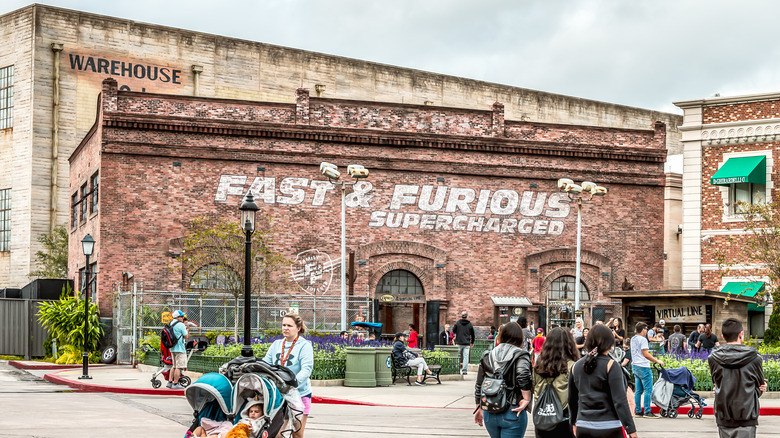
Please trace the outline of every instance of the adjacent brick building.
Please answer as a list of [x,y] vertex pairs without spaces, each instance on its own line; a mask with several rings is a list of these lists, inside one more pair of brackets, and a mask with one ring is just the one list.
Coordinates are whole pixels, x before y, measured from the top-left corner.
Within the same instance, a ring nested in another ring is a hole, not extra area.
[[[744,252],[747,235],[744,216],[740,211],[739,201],[748,203],[771,202],[776,199],[777,174],[774,170],[774,158],[780,143],[780,93],[766,93],[753,95],[701,99],[674,103],[684,110],[684,123],[681,127],[684,149],[683,206],[683,252],[682,289],[703,289],[728,292],[756,297],[759,302],[765,294],[769,278],[763,264],[747,259]],[[762,336],[772,306],[753,302],[729,304],[731,313],[748,323],[749,335]],[[716,256],[716,249],[725,256],[721,261]],[[720,324],[712,324],[718,331]]]
[[[115,80],[106,79],[95,124],[70,158],[70,193],[76,201],[82,191],[90,192],[92,181],[99,181],[99,198],[83,210],[74,202],[69,267],[74,272],[83,266],[79,239],[90,232],[97,242],[94,260],[100,274],[97,294],[101,312],[111,312],[110,289],[127,270],[144,279],[147,288],[177,290],[188,286],[167,269],[173,240],[184,235],[189,219],[206,215],[238,219],[237,206],[251,187],[262,213],[273,216],[278,229],[274,247],[291,259],[307,251],[328,252],[337,261],[340,238],[340,193],[319,173],[319,162],[328,161],[343,167],[356,162],[371,170],[370,177],[347,191],[347,251],[354,255],[354,293],[380,298],[376,285],[399,272],[420,282],[409,295],[379,306],[375,315],[390,330],[404,329],[412,321],[423,327],[434,306],[441,310],[436,322],[455,321],[460,310],[470,309],[475,325],[488,326],[503,318],[502,296],[528,300],[517,305],[533,319],[558,316],[544,312],[552,298],[572,298],[575,257],[576,208],[556,186],[556,179],[593,180],[609,188],[609,194],[583,206],[582,282],[586,290],[586,315],[601,318],[620,312],[602,293],[630,280],[638,290],[662,290],[664,272],[663,235],[666,127],[661,121],[639,130],[525,122],[505,119],[504,106],[498,102],[483,110],[312,97],[306,89],[288,90],[295,95],[295,104],[245,101],[120,91]],[[326,293],[339,294],[338,265]]]

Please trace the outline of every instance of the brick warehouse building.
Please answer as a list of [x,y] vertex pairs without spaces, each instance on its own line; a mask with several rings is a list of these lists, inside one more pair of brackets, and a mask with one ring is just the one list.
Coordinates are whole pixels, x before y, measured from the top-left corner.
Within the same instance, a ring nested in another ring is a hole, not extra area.
[[424,104],[481,110],[497,100],[503,102],[507,119],[532,122],[583,125],[643,130],[659,119],[667,125],[667,150],[679,154],[679,115],[539,91],[284,47],[36,4],[0,16],[0,168],[10,170],[0,173],[0,294],[4,287],[19,288],[29,281],[28,274],[35,269],[35,251],[43,249],[36,237],[58,225],[68,224],[70,200],[68,158],[94,123],[97,97],[104,77],[114,76],[123,90],[286,103],[294,103],[294,88],[305,87],[321,97],[367,101]]
[[[543,317],[551,295],[572,299],[575,253],[576,209],[557,188],[555,180],[566,175],[577,180],[593,180],[608,187],[611,193],[584,207],[582,279],[586,302],[606,317],[617,311],[601,292],[619,288],[626,277],[641,290],[660,290],[663,282],[663,238],[663,213],[666,128],[661,122],[642,130],[546,124],[505,120],[503,104],[496,103],[487,111],[432,106],[318,98],[299,88],[295,104],[243,101],[119,91],[113,78],[105,80],[96,123],[70,157],[70,190],[74,200],[94,180],[99,180],[98,209],[82,217],[76,209],[70,248],[70,270],[76,271],[82,258],[79,240],[89,232],[97,241],[94,260],[100,275],[97,294],[101,312],[111,312],[110,289],[129,270],[143,277],[148,288],[176,290],[188,287],[166,269],[171,241],[182,236],[190,218],[207,215],[235,218],[243,195],[252,188],[262,212],[273,216],[281,231],[275,238],[276,248],[291,259],[307,251],[332,252],[331,258],[338,260],[340,196],[318,171],[321,160],[343,166],[357,162],[369,168],[372,174],[347,195],[347,250],[356,260],[353,293],[380,299],[377,285],[388,276],[403,274],[420,282],[404,299],[378,306],[374,315],[389,330],[405,329],[408,322],[421,323],[438,306],[440,323],[455,321],[461,309],[470,309],[475,326],[490,326],[504,313],[502,297],[513,297],[531,318]],[[338,265],[327,293],[339,294]]]
[[[738,201],[749,203],[774,202],[777,198],[776,185],[778,180],[774,157],[779,150],[780,138],[780,93],[765,93],[752,95],[710,98],[676,102],[677,106],[684,110],[683,138],[685,171],[683,179],[683,249],[682,284],[684,289],[705,289],[753,297],[753,302],[736,302],[727,306],[729,315],[738,317],[745,322],[750,335],[762,337],[772,309],[771,298],[766,294],[770,280],[765,265],[746,259],[742,249],[747,238],[744,215],[739,211]],[[726,259],[719,263],[715,252],[721,249]],[[720,329],[720,324],[713,324],[713,328]],[[762,299],[770,301],[763,306]]]

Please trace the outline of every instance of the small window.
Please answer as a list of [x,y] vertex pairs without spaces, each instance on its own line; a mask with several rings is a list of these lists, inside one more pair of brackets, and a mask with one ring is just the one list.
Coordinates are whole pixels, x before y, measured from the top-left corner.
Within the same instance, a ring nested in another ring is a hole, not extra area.
[[80,216],[81,221],[86,221],[87,217],[88,201],[88,185],[84,184],[81,188],[81,197],[80,201],[81,205],[81,218]]
[[7,129],[13,127],[13,99],[14,89],[13,85],[14,81],[14,66],[7,66],[9,67],[0,68],[0,129]]
[[730,214],[741,214],[745,212],[746,208],[752,205],[765,202],[766,198],[766,184],[743,183],[729,184]]
[[230,268],[220,264],[211,264],[200,267],[193,275],[190,282],[190,288],[194,290],[225,291],[230,291],[234,289],[236,285],[240,284],[241,280],[235,272]]
[[90,213],[94,213],[98,211],[98,196],[99,178],[96,172],[91,179],[91,196],[90,209]]
[[[560,276],[552,282],[550,286],[549,295],[550,299],[555,300],[567,300],[574,301],[575,295],[575,276]],[[590,299],[589,292],[585,284],[580,280],[580,301],[589,301]]]
[[72,195],[71,200],[71,226],[75,228],[78,224],[79,212],[79,198],[78,191]]
[[[94,301],[96,300],[97,282],[97,262],[93,263],[90,263],[90,281],[89,288],[90,298]],[[80,289],[82,292],[87,288],[87,284],[86,271],[84,268],[79,269]]]
[[0,251],[10,251],[11,209],[11,189],[2,189],[0,192]]
[[421,282],[413,273],[406,270],[394,270],[387,273],[381,278],[376,287],[376,296],[385,294],[396,295],[424,295],[424,291]]

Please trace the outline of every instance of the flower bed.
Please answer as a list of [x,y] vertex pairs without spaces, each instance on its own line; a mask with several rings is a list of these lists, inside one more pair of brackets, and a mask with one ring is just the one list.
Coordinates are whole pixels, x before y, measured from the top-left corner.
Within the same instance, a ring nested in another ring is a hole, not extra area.
[[[312,342],[314,353],[314,368],[311,376],[312,380],[323,380],[344,379],[346,366],[346,347],[390,347],[391,343],[384,341],[363,341],[345,340],[335,336],[315,336],[308,339]],[[211,345],[201,353],[193,354],[188,363],[188,370],[202,373],[217,372],[221,365],[240,355],[242,347],[241,343],[222,345]],[[459,373],[458,359],[447,357],[446,352],[438,351],[422,350],[422,354],[428,363],[442,365],[441,375],[454,375]],[[265,338],[253,338],[252,348],[255,356],[263,359],[272,342],[282,337],[277,335]],[[160,352],[148,352],[141,362],[151,366],[159,366],[160,360]]]

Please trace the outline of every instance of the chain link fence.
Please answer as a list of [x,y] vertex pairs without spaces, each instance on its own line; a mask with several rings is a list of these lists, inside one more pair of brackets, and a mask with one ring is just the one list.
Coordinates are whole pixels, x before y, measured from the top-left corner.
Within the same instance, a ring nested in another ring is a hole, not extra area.
[[[141,279],[127,286],[117,286],[115,296],[114,325],[117,335],[117,354],[119,363],[129,363],[134,356],[139,340],[145,333],[158,332],[169,322],[173,311],[182,310],[187,314],[190,334],[203,336],[212,331],[233,332],[237,326],[239,337],[243,334],[244,323],[243,319],[244,299],[243,295],[237,298],[230,294],[145,290]],[[308,329],[323,332],[339,332],[341,322],[341,301],[339,295],[278,294],[272,295],[251,296],[251,322],[252,334],[257,335],[271,329],[280,329],[282,319],[288,311],[300,314]],[[372,301],[370,297],[348,296],[346,304],[347,324],[356,321],[372,321]]]

